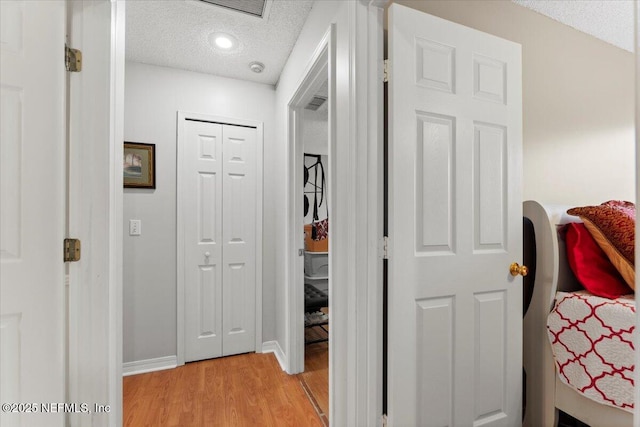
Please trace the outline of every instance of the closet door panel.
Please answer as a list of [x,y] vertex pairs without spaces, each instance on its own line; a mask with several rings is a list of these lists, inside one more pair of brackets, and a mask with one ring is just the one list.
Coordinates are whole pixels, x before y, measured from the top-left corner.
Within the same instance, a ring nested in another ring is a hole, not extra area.
[[222,125],[203,122],[185,121],[185,129],[187,137],[183,149],[185,192],[183,196],[185,217],[185,340],[185,362],[222,356],[222,298],[223,294],[222,253],[222,203],[223,191],[222,160]]
[[223,248],[223,344],[223,355],[236,354],[255,350],[255,320],[256,236],[256,196],[257,192],[256,161],[256,128],[225,125],[223,129],[223,152],[222,156],[223,166],[223,230],[222,234]]

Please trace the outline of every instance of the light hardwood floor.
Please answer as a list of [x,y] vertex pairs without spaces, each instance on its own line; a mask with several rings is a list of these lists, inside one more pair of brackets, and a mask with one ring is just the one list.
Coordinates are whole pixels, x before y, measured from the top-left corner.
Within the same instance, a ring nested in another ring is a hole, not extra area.
[[[319,414],[325,426],[329,425],[328,421],[329,413],[329,389],[328,378],[329,370],[328,366],[329,346],[328,342],[322,342],[305,346],[305,372],[298,375],[302,384]],[[305,331],[305,339],[313,339],[328,336],[319,328],[315,328]]]
[[208,426],[324,426],[302,386],[299,376],[291,376],[282,371],[273,354],[259,354],[252,353],[191,363],[174,369],[125,377],[123,381],[124,427],[151,426],[155,427],[168,426],[193,427]]

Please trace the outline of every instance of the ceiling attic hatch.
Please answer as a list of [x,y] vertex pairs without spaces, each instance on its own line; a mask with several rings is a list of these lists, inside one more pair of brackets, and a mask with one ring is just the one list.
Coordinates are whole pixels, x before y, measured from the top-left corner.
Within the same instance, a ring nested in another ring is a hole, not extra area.
[[246,14],[255,17],[263,19],[267,19],[272,0],[198,0],[201,2],[217,6],[229,10]]
[[327,98],[322,96],[315,95],[305,108],[306,109],[315,111],[317,110],[326,102]]

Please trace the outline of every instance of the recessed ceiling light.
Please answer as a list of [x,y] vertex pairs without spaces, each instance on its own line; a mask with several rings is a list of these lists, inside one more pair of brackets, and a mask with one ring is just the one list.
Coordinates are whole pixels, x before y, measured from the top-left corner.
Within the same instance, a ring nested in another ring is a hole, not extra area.
[[236,38],[228,34],[224,33],[212,33],[209,37],[210,44],[215,47],[222,50],[229,51],[235,48],[239,44]]
[[234,43],[232,41],[229,37],[221,35],[220,35],[215,38],[215,42],[217,46],[223,49],[228,49],[232,48]]

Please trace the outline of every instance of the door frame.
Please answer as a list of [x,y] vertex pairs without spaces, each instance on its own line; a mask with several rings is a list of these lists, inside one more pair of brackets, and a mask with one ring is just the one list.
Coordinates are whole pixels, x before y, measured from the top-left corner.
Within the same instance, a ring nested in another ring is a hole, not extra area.
[[[303,266],[303,257],[299,251],[304,249],[303,224],[304,220],[303,201],[302,169],[304,165],[304,152],[303,135],[304,109],[325,80],[328,80],[328,117],[329,159],[327,184],[329,197],[333,204],[332,155],[334,149],[335,139],[335,65],[335,25],[331,25],[323,37],[310,60],[304,77],[288,104],[288,150],[289,154],[288,207],[288,270],[290,278],[286,294],[287,320],[289,339],[285,351],[287,358],[286,369],[289,374],[296,374],[304,371],[304,293],[301,285],[304,281]],[[329,294],[331,300],[332,290],[332,271],[330,262],[329,267]],[[332,333],[329,337],[330,355],[332,346]],[[329,239],[329,254],[331,254],[332,239]],[[331,373],[331,356],[328,369]],[[330,320],[332,316],[331,310],[329,316]]]
[[[296,163],[301,147],[296,146],[295,107],[302,96],[304,86],[325,45],[329,48],[329,111],[330,131],[328,189],[332,216],[330,228],[333,232],[329,244],[329,284],[331,333],[329,339],[329,384],[330,424],[380,426],[383,422],[382,394],[383,390],[382,352],[383,310],[383,163],[384,108],[383,83],[383,24],[384,8],[390,0],[359,0],[348,3],[348,28],[338,28],[333,22],[312,56],[287,110],[288,148],[288,218],[286,258],[286,369],[289,374],[299,372],[303,362],[303,320],[302,269],[298,249],[302,248],[302,193],[301,178],[302,158]],[[299,226],[294,220],[299,217]]]
[[[382,393],[386,393],[384,378],[383,353],[384,349],[383,334],[385,327],[384,308],[384,281],[383,262],[391,254],[385,254],[384,223],[385,154],[384,149],[385,122],[384,71],[384,29],[385,9],[392,0],[360,0],[355,15],[355,26],[358,35],[353,53],[358,78],[356,85],[357,120],[356,125],[356,167],[361,171],[356,177],[357,198],[355,221],[358,228],[357,236],[363,236],[356,253],[363,252],[357,264],[363,272],[358,281],[353,308],[356,312],[355,320],[356,326],[352,336],[356,340],[357,366],[361,364],[356,375],[355,384],[359,391],[356,397],[355,425],[386,425]],[[361,223],[357,218],[367,218]],[[367,363],[360,363],[363,358]]]
[[256,220],[256,234],[255,249],[256,253],[255,302],[255,352],[260,352],[262,348],[263,305],[262,307],[263,275],[263,170],[263,123],[257,121],[182,111],[177,111],[177,118],[177,255],[177,295],[176,315],[177,325],[177,366],[185,365],[185,284],[184,280],[185,268],[184,252],[185,248],[184,221],[185,216],[183,195],[185,191],[183,175],[185,167],[183,163],[184,155],[185,133],[184,124],[187,119],[248,127],[254,127],[256,131]]
[[[636,203],[640,202],[640,173],[637,166],[640,165],[640,0],[633,1],[633,29],[635,53],[634,52],[635,66],[635,127],[636,135],[635,139],[636,155]],[[640,388],[636,386],[634,392],[634,398],[633,423],[634,427],[640,427]],[[640,366],[640,351],[636,347],[635,356],[635,366]],[[640,240],[636,239],[635,252],[637,258],[640,251]],[[637,385],[640,380],[640,369],[636,369],[634,380]],[[640,326],[640,312],[636,311],[636,331]],[[640,223],[636,221],[636,236],[640,231]],[[636,290],[640,285],[640,277],[636,275]],[[636,307],[640,302],[640,294],[636,293]]]
[[[83,249],[81,261],[67,266],[67,313],[68,331],[66,346],[66,402],[91,402],[109,406],[109,412],[104,413],[106,422],[95,419],[95,423],[116,427],[122,425],[123,411],[122,380],[123,310],[123,191],[122,146],[124,135],[125,43],[125,0],[103,0],[99,3],[66,1],[68,10],[67,19],[70,47],[78,48],[94,60],[83,72],[68,74],[68,88],[67,107],[70,118],[68,123],[69,143],[83,152],[71,152],[66,165],[69,204],[67,215],[71,221],[79,217],[83,223],[75,222],[68,224],[69,237],[81,237]],[[70,413],[65,417],[68,424],[75,425],[82,415]],[[101,36],[108,40],[109,50],[105,53],[97,44]],[[110,9],[109,18],[101,9],[105,2]]]

